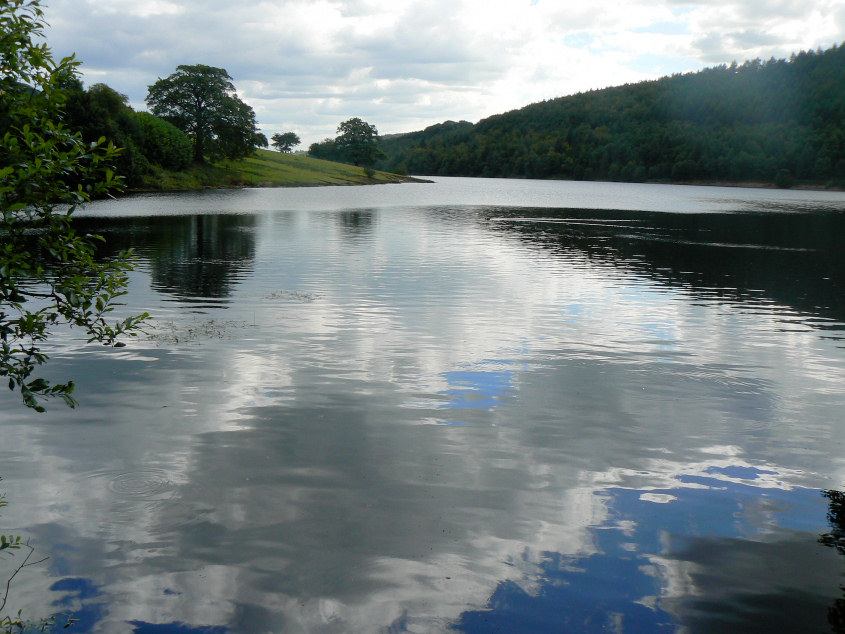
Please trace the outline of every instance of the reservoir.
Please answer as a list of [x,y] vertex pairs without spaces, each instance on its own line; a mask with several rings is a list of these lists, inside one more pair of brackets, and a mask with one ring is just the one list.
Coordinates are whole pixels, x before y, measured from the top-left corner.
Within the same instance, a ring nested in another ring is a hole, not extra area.
[[[8,503],[0,515],[0,532],[24,535],[43,561],[14,576],[5,613],[73,615],[71,632],[290,633],[391,632],[845,632],[845,248],[845,193],[609,183],[436,178],[433,184],[212,191],[134,196],[88,205],[75,224],[107,238],[101,258],[133,246],[138,257],[121,313],[151,313],[146,329],[120,349],[89,345],[74,329],[54,333],[45,374],[53,380],[75,380],[77,409],[52,401],[44,415],[24,409],[16,393],[0,392],[0,487]],[[3,586],[16,559],[0,559]]]

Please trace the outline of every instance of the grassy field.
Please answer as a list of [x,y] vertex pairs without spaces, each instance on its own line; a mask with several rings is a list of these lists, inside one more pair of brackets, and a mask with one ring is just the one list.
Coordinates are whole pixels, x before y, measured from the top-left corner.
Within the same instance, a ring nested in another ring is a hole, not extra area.
[[196,165],[182,172],[171,172],[159,170],[149,176],[137,190],[150,191],[164,191],[238,187],[285,187],[339,185],[354,185],[411,182],[415,179],[379,171],[374,171],[372,177],[368,177],[364,168],[297,155],[286,154],[260,149],[254,156],[235,161],[222,161],[216,164]]

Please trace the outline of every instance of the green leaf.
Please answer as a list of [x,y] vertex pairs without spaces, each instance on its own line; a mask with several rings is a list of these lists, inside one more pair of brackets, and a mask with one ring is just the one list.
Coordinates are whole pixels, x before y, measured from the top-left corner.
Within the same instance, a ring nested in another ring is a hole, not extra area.
[[[104,137],[89,147],[59,119],[69,97],[61,84],[77,76],[78,61],[72,56],[54,62],[49,46],[38,40],[43,30],[43,14],[39,0],[11,0],[0,2],[2,81],[2,108],[0,138],[0,236],[0,376],[7,377],[10,390],[18,389],[24,406],[44,412],[43,400],[57,396],[73,407],[72,384],[51,386],[49,382],[34,375],[37,367],[49,360],[41,348],[50,338],[53,327],[64,323],[82,327],[96,341],[112,343],[118,334],[130,334],[139,321],[133,319],[116,332],[103,327],[101,314],[111,309],[110,302],[126,292],[127,277],[119,272],[132,269],[127,257],[120,254],[115,262],[101,264],[95,260],[96,244],[103,241],[99,236],[78,236],[74,231],[71,218],[77,205],[120,189],[122,181],[114,166],[120,151]],[[29,304],[39,295],[50,297],[50,308]]]

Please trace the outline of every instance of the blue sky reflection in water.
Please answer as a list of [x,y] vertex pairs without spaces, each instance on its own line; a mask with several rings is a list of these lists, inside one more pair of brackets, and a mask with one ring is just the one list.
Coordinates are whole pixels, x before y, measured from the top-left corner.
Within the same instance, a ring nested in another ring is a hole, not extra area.
[[22,411],[10,394],[2,394],[0,465],[10,505],[2,517],[4,532],[21,531],[51,560],[16,577],[11,604],[35,615],[64,610],[80,614],[80,631],[200,632],[485,631],[841,631],[844,557],[819,539],[831,531],[822,490],[845,486],[842,419],[845,403],[845,268],[838,241],[845,228],[845,195],[705,188],[443,179],[435,185],[228,192],[137,197],[93,206],[79,224],[106,234],[112,249],[135,245],[140,259],[127,302],[156,316],[147,335],[118,350],[85,347],[74,332],[59,333],[51,374],[76,378],[82,404],[76,412],[54,407],[44,417]]

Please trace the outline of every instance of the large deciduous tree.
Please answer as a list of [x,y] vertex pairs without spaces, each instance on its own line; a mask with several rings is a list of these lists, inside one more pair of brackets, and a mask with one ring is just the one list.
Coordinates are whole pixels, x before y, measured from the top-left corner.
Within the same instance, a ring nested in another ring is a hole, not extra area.
[[170,122],[190,136],[194,144],[194,161],[203,162],[207,156],[211,158],[240,158],[253,153],[260,138],[253,109],[238,97],[231,78],[225,69],[198,64],[177,66],[176,71],[164,79],[159,79],[149,87],[146,102],[154,114]]
[[43,412],[42,400],[57,396],[73,407],[73,381],[54,385],[32,373],[49,358],[45,350],[52,332],[63,323],[82,328],[89,340],[117,346],[117,337],[136,328],[147,315],[133,316],[108,324],[107,319],[118,298],[125,293],[131,253],[123,252],[107,263],[95,259],[98,236],[77,234],[72,224],[72,214],[78,206],[122,186],[112,167],[119,151],[111,144],[85,143],[80,134],[69,131],[62,122],[67,85],[75,78],[77,62],[71,57],[56,62],[43,41],[43,14],[39,0],[3,0],[0,4],[0,222],[0,376],[7,380],[10,389],[19,391],[25,405]]
[[338,135],[334,141],[335,147],[345,159],[357,166],[362,165],[368,166],[373,164],[384,155],[379,146],[379,139],[378,132],[375,126],[368,123],[359,118],[355,117],[340,123],[337,129]]

